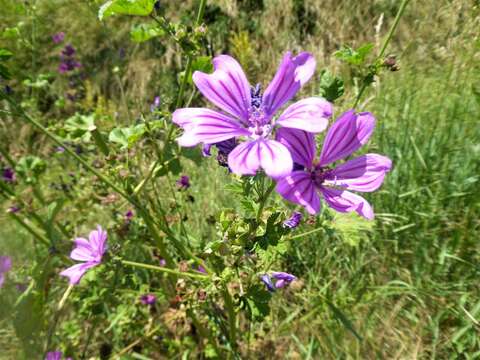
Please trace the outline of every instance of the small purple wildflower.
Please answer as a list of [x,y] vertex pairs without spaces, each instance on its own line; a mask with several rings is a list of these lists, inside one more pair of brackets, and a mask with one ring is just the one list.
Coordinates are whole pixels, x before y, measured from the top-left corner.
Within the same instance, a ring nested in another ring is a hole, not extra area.
[[289,175],[278,180],[276,191],[287,200],[304,206],[309,213],[313,215],[320,211],[320,196],[322,196],[327,204],[336,211],[344,213],[354,211],[367,219],[373,219],[374,215],[372,207],[365,199],[347,190],[353,190],[363,192],[372,192],[378,189],[382,184],[386,173],[390,171],[392,164],[390,159],[384,156],[376,154],[366,154],[347,161],[332,168],[331,164],[350,155],[367,143],[374,130],[375,118],[371,113],[365,112],[356,114],[352,109],[342,114],[328,130],[319,159],[316,160],[316,149],[314,136],[304,131],[295,129],[279,129],[276,139],[289,149],[295,162],[304,166],[303,170],[294,171]]
[[162,258],[158,260],[160,261],[159,262],[160,266],[164,267],[165,265],[166,267],[166,260]]
[[296,228],[300,223],[302,219],[303,216],[302,213],[298,212],[299,211],[294,211],[290,218],[284,221],[283,223],[283,227],[287,228],[292,229]]
[[15,171],[11,168],[5,168],[4,170],[3,168],[2,177],[3,181],[7,182],[12,183],[16,181],[16,176]]
[[150,109],[152,113],[156,111],[160,108],[161,102],[161,100],[159,96],[156,96],[154,99],[153,103],[151,104]]
[[58,44],[64,41],[65,35],[65,33],[64,32],[60,32],[53,35],[52,34],[52,39],[55,44]]
[[61,276],[69,277],[71,285],[77,285],[88,269],[92,268],[101,264],[102,258],[106,250],[107,233],[99,225],[96,230],[91,231],[89,235],[89,240],[82,238],[75,238],[75,244],[76,246],[69,256],[74,260],[81,261],[83,262],[70,267],[60,273]]
[[153,294],[145,294],[140,296],[140,302],[145,305],[149,305],[151,306],[155,304],[156,302],[156,296]]
[[[45,360],[61,360],[63,355],[61,351],[51,351],[53,352],[48,352],[46,355]],[[65,360],[72,360],[72,358],[68,357],[69,358],[65,358]]]
[[[261,281],[265,284],[268,291],[273,292],[277,289],[283,288],[289,284],[294,280],[297,278],[293,275],[288,273],[282,272],[273,272],[272,271],[271,276],[268,274],[264,274],[260,276]],[[272,278],[275,279],[275,283],[273,283]]]
[[268,291],[273,292],[276,290],[274,285],[272,282],[270,275],[266,274],[264,274],[260,276],[261,281],[266,285]]
[[181,190],[185,190],[189,188],[190,186],[190,181],[188,176],[186,175],[182,175],[176,182],[177,187]]
[[75,48],[70,44],[66,44],[61,53],[61,55],[62,55],[66,57],[72,57],[76,52]]
[[202,273],[207,274],[207,272],[205,268],[201,265],[198,265],[197,270],[198,271]]
[[59,153],[63,153],[65,152],[65,148],[62,146],[57,146],[55,149],[56,152]]
[[3,285],[5,280],[5,274],[9,271],[11,270],[12,265],[11,258],[8,256],[0,256],[0,289]]
[[11,206],[7,209],[7,213],[16,213],[20,211],[20,208],[14,205],[12,206]]
[[[285,146],[273,138],[275,127],[296,128],[315,133],[321,132],[327,127],[328,119],[332,114],[332,105],[323,98],[315,97],[306,98],[291,105],[277,118],[275,117],[279,109],[287,103],[314,74],[316,62],[311,53],[303,52],[295,57],[288,51],[284,56],[275,76],[263,94],[259,85],[251,87],[243,70],[238,62],[228,55],[220,55],[213,59],[215,71],[211,74],[195,71],[192,78],[199,91],[209,100],[225,113],[205,108],[187,108],[177,109],[173,114],[173,122],[185,130],[183,134],[177,141],[181,146],[190,147],[200,144],[217,144],[229,139],[244,137],[246,141],[239,143],[228,155],[226,160],[232,172],[241,175],[253,175],[262,167],[266,174],[274,178],[283,177],[291,173],[293,166],[292,156]],[[208,148],[203,151],[208,154]]]
[[126,224],[127,223],[129,223],[132,219],[134,215],[133,209],[132,211],[131,209],[127,211],[124,216]]

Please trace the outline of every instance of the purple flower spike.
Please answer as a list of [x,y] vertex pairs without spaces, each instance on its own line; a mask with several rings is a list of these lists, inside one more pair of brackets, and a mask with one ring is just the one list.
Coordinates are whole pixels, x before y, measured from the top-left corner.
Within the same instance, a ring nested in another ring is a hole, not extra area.
[[189,178],[187,175],[182,175],[179,180],[176,181],[176,185],[180,188],[178,189],[184,190],[188,189],[190,187],[190,183]]
[[12,265],[11,258],[8,256],[0,256],[0,289],[3,285],[5,280],[5,274],[9,271],[11,270]]
[[272,282],[270,275],[266,274],[260,276],[261,281],[265,284],[268,291],[273,292],[276,290],[275,286]]
[[102,258],[106,250],[107,233],[99,225],[97,229],[89,233],[89,240],[82,238],[75,238],[75,244],[76,246],[69,256],[74,260],[82,261],[82,263],[77,264],[61,272],[59,275],[69,277],[71,285],[77,285],[87,270],[101,264]]
[[372,207],[365,199],[347,190],[351,190],[363,192],[372,192],[378,189],[382,184],[386,173],[390,171],[392,164],[390,159],[384,156],[376,154],[366,154],[332,167],[332,163],[349,156],[354,152],[366,144],[373,132],[375,121],[373,115],[367,112],[356,114],[352,109],[341,115],[328,131],[319,159],[315,159],[316,155],[315,140],[312,134],[296,129],[280,129],[277,133],[277,140],[290,150],[294,162],[302,165],[304,169],[296,171],[278,181],[276,191],[287,200],[302,205],[311,215],[320,212],[320,195],[330,207],[339,212],[355,212],[367,219],[373,219],[374,215]]
[[151,306],[155,304],[156,302],[156,296],[152,294],[147,294],[140,296],[140,302],[145,305],[149,305]]
[[[323,131],[328,123],[328,119],[332,114],[332,105],[323,98],[313,97],[302,100],[289,106],[280,116],[276,117],[278,110],[288,102],[313,75],[316,63],[312,55],[304,51],[295,57],[287,51],[272,81],[262,95],[261,85],[251,87],[239,63],[230,56],[222,55],[215,57],[213,61],[215,71],[211,75],[196,71],[192,78],[200,92],[223,112],[202,108],[189,108],[177,109],[173,115],[173,122],[183,128],[184,134],[177,140],[181,146],[190,147],[202,143],[206,145],[222,143],[230,139],[243,138],[247,140],[237,144],[226,154],[222,152],[231,171],[239,175],[254,175],[261,167],[268,176],[275,178],[283,177],[291,173],[293,166],[292,158],[286,146],[275,140],[273,134],[276,127],[296,128],[315,133]],[[208,146],[203,154],[209,154]]]
[[12,183],[16,181],[16,176],[15,171],[11,168],[5,168],[2,173],[2,177],[3,181],[7,182]]
[[295,211],[291,216],[291,217],[283,222],[283,226],[286,228],[294,229],[295,228],[299,225],[301,221],[303,216],[301,212]]
[[58,44],[64,41],[65,35],[65,33],[64,32],[60,32],[53,35],[52,34],[52,39],[55,44]]

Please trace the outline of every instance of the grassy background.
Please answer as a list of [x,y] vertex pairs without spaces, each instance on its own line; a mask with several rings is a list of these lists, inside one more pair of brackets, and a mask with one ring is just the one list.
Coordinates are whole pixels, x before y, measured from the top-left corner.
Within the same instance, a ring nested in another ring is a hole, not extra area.
[[[368,196],[377,215],[373,225],[348,216],[336,216],[327,211],[320,218],[334,217],[332,230],[294,239],[284,262],[285,267],[301,278],[297,291],[288,291],[284,298],[276,297],[273,314],[258,332],[259,337],[251,346],[251,358],[355,359],[472,359],[480,357],[479,215],[480,139],[478,86],[480,79],[479,5],[477,1],[411,1],[389,51],[398,55],[400,72],[385,74],[365,96],[361,108],[376,113],[378,124],[368,149],[389,156],[395,165],[381,190]],[[82,106],[108,112],[119,111],[118,122],[130,123],[127,106],[133,114],[147,110],[153,95],[162,94],[164,102],[169,103],[177,85],[173,74],[183,66],[174,46],[163,40],[137,45],[128,40],[129,27],[139,19],[114,18],[101,25],[95,18],[95,2],[36,1],[37,8],[24,12],[16,9],[15,1],[0,0],[0,22],[11,27],[23,21],[21,32],[30,44],[3,40],[15,48],[18,56],[14,65],[34,74],[56,70],[56,50],[51,44],[50,34],[63,30],[75,46],[88,73],[89,95]],[[387,0],[339,1],[277,0],[253,1],[218,0],[209,2],[205,20],[211,30],[210,45],[213,53],[228,52],[236,56],[247,70],[250,79],[268,82],[285,50],[307,50],[315,53],[319,70],[325,67],[346,79],[347,94],[336,105],[336,115],[353,103],[356,88],[347,69],[331,55],[343,44],[355,46],[372,41],[378,48],[399,6],[399,1]],[[190,205],[189,229],[197,237],[211,236],[204,217],[231,202],[222,185],[229,179],[212,159],[203,162],[201,169],[188,162],[184,163],[193,183],[192,192],[197,201]],[[1,216],[0,221],[0,253],[13,253],[16,262],[27,262],[32,247],[28,236]],[[30,150],[47,157],[49,153],[42,138],[31,140],[31,130],[12,123],[8,128],[2,127],[2,142],[9,140],[11,153],[22,154]],[[174,19],[192,17],[195,1],[182,1],[181,10],[165,1],[167,15]],[[65,118],[63,111],[53,109],[41,115],[59,121]],[[303,91],[303,95],[318,92],[318,76]],[[52,83],[52,91],[61,92],[62,84]],[[339,310],[349,318],[341,324]],[[194,102],[202,105],[202,98],[195,94]],[[0,346],[11,347],[4,336]],[[11,142],[16,130],[20,141]],[[118,58],[120,49],[126,53],[125,58]],[[90,221],[100,212],[97,208]]]

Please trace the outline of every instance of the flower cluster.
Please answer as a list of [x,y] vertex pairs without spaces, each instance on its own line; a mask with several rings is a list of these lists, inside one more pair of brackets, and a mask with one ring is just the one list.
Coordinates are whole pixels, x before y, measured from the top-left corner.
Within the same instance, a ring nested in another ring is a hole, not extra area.
[[[277,182],[276,191],[287,200],[302,206],[311,214],[320,212],[320,196],[332,208],[340,212],[355,212],[368,219],[373,219],[373,210],[366,200],[348,190],[370,192],[380,188],[386,173],[391,169],[391,161],[386,157],[376,154],[367,154],[336,166],[331,165],[351,155],[368,141],[374,129],[375,119],[371,113],[357,113],[353,110],[345,111],[328,130],[320,156],[316,157],[315,134],[324,131],[333,112],[333,105],[321,97],[311,97],[295,102],[277,116],[279,111],[314,74],[316,63],[311,54],[303,52],[294,57],[287,51],[271,83],[262,94],[261,84],[251,87],[239,63],[230,56],[222,55],[213,58],[214,73],[208,74],[197,71],[193,74],[193,81],[202,94],[222,111],[205,108],[178,108],[173,114],[173,122],[183,128],[184,132],[177,142],[182,146],[190,147],[202,143],[204,155],[209,157],[212,145],[218,148],[217,159],[221,165],[227,166],[234,173],[240,175],[254,175],[260,168]],[[298,215],[283,225],[292,228],[297,226],[300,219]]]
[[59,73],[64,74],[72,71],[83,66],[78,62],[75,57],[76,50],[75,49],[71,44],[67,44],[62,50],[60,56],[60,63],[58,69]]
[[[272,272],[271,275],[267,274],[263,274],[260,278],[265,285],[268,291],[273,292],[288,285],[297,278],[293,275],[285,272]],[[272,281],[275,280],[275,283]]]

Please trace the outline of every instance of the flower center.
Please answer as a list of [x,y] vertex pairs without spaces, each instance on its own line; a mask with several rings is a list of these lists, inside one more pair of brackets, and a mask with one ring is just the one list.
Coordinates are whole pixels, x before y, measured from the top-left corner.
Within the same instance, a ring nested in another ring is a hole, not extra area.
[[331,169],[319,167],[318,166],[314,168],[310,171],[310,173],[311,179],[314,181],[315,185],[320,186],[323,184],[330,170]]
[[262,99],[261,84],[257,84],[256,86],[251,88],[251,102],[249,112],[249,121],[250,125],[249,129],[251,132],[251,137],[255,139],[259,137],[265,137],[271,133],[272,127],[269,123],[269,119],[265,115],[262,105]]

